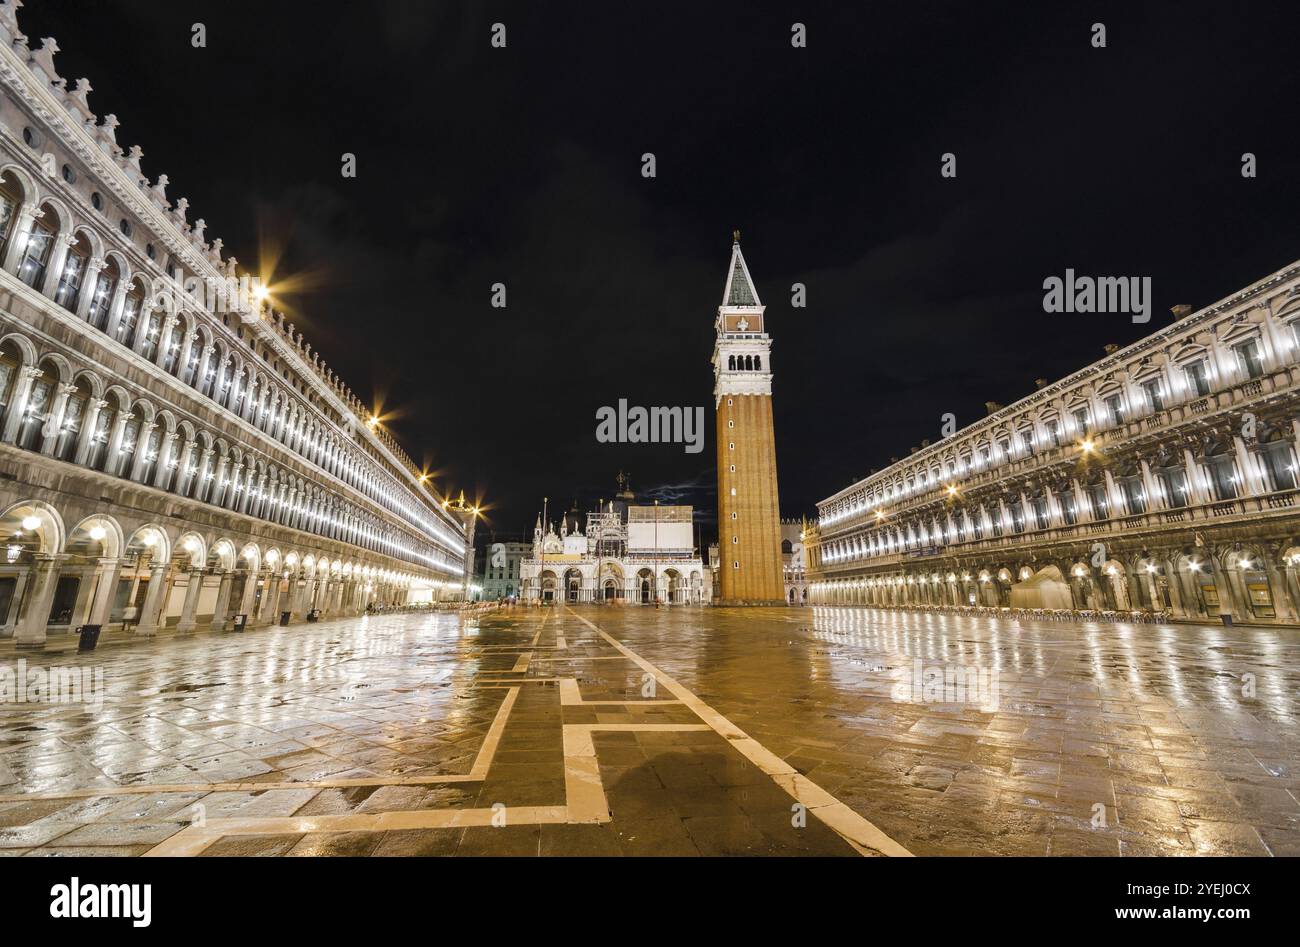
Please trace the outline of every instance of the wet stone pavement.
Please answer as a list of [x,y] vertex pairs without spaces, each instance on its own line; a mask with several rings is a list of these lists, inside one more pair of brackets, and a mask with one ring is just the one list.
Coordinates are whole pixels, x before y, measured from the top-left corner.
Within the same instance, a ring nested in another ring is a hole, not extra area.
[[[211,855],[1085,855],[1300,854],[1300,631],[1218,627],[1043,623],[856,609],[593,608],[587,607],[364,618],[236,634],[172,638],[103,649],[91,655],[25,653],[0,655],[0,675],[56,667],[86,673],[88,701],[0,703],[0,854]],[[103,704],[94,703],[93,680],[102,671]]]

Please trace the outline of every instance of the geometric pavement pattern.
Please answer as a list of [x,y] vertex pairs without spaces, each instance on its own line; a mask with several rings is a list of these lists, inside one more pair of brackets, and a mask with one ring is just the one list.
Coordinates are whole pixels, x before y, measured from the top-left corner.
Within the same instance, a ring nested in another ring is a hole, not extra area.
[[[0,854],[237,855],[1151,854],[1300,854],[1300,745],[1295,704],[1300,636],[1284,630],[1178,626],[1091,625],[846,609],[561,608],[367,617],[248,633],[169,636],[83,654],[7,653],[0,662],[103,668],[107,696],[101,708],[64,704],[0,704]],[[999,692],[995,707],[919,699],[907,686],[914,669],[957,665],[995,669]]]

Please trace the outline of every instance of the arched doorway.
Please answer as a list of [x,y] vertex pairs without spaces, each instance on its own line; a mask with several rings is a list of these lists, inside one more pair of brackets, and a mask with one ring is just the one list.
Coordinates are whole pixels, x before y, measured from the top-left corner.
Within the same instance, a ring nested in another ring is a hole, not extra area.
[[665,574],[667,581],[667,602],[670,604],[683,604],[685,600],[684,582],[680,573],[673,569],[668,569]]
[[1121,611],[1131,610],[1131,599],[1127,573],[1123,564],[1116,560],[1109,560],[1102,569],[1104,577],[1103,588],[1107,606],[1111,609]]
[[653,584],[653,573],[648,569],[643,569],[638,572],[638,601],[642,604],[648,604],[652,603],[654,597]]
[[580,571],[576,569],[571,569],[566,571],[565,576],[565,584],[566,600],[570,603],[576,603],[580,601],[581,593],[582,576]]

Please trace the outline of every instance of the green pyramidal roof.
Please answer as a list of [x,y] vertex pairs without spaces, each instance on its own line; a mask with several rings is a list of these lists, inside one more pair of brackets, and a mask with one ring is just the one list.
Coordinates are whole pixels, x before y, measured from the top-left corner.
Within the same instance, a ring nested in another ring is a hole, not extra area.
[[729,307],[754,307],[762,305],[750,280],[738,242],[733,245],[732,264],[725,291],[723,305]]
[[755,294],[744,271],[740,258],[737,256],[733,269],[728,300],[727,304],[731,306],[752,306],[757,305]]

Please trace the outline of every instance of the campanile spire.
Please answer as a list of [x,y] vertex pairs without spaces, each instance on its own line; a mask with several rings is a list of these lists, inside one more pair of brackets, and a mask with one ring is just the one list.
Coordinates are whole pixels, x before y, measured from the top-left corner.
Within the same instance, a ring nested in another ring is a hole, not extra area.
[[783,602],[782,562],[780,552],[780,523],[772,406],[771,340],[766,331],[764,307],[753,282],[739,242],[739,231],[734,232],[730,263],[717,316],[713,359],[717,426],[720,579],[722,604],[774,604]]

